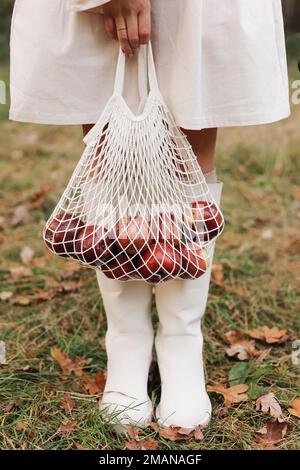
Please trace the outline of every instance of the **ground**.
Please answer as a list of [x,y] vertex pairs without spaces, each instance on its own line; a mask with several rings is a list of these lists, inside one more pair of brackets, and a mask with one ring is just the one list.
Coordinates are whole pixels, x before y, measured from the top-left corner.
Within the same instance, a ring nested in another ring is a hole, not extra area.
[[[0,251],[1,301],[1,338],[6,344],[7,364],[0,366],[0,409],[2,449],[123,449],[130,437],[115,434],[110,426],[101,421],[97,407],[98,396],[87,385],[87,379],[75,373],[65,374],[51,355],[51,348],[57,348],[71,358],[85,357],[84,371],[90,379],[107,367],[104,340],[106,325],[104,310],[93,271],[76,268],[74,264],[47,254],[41,238],[41,230],[83,149],[79,127],[51,127],[7,122],[7,107],[0,105],[1,211]],[[299,420],[288,412],[293,400],[300,396],[299,365],[292,363],[292,341],[300,339],[299,316],[299,298],[296,291],[299,280],[299,208],[300,136],[299,131],[300,105],[293,107],[290,119],[272,125],[235,129],[225,129],[220,132],[218,147],[218,170],[220,179],[224,181],[223,209],[226,220],[226,230],[217,244],[215,272],[204,322],[206,372],[208,385],[243,383],[248,384],[248,400],[232,406],[225,406],[221,396],[211,393],[214,416],[201,441],[194,439],[172,441],[158,434],[153,427],[140,434],[142,438],[153,438],[160,449],[257,449],[266,446],[255,433],[269,421],[270,417],[254,407],[257,397],[273,392],[281,405],[288,426],[286,435],[269,446],[281,449],[300,449],[300,433]],[[256,348],[263,353],[243,361],[228,357],[223,334],[231,330],[250,330],[264,325],[286,329],[289,338],[281,344],[267,344],[256,340]],[[291,80],[299,78],[294,60],[299,54],[299,36],[289,38]],[[154,358],[149,391],[157,403],[159,393],[158,376]],[[7,78],[7,66],[1,70],[1,79]],[[157,320],[153,304],[153,313],[155,324]],[[68,408],[65,401],[74,400]],[[60,424],[67,423],[65,431]],[[65,390],[68,398],[63,400]]]

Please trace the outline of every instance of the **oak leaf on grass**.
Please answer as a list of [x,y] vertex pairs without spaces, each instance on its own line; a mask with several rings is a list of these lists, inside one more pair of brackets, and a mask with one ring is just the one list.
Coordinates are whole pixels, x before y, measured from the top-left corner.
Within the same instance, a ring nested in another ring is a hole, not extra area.
[[273,393],[269,393],[267,394],[262,396],[257,399],[255,403],[257,412],[259,410],[260,410],[264,413],[269,413],[270,415],[278,420],[278,422],[284,422],[285,420],[284,416],[283,416],[281,407],[276,397]]
[[292,403],[292,408],[289,408],[288,411],[290,414],[300,419],[300,398],[296,398]]
[[69,393],[65,392],[62,400],[60,404],[60,407],[64,410],[66,414],[71,414],[71,412],[74,408],[75,406],[75,402],[71,397]]
[[66,354],[62,352],[59,348],[53,347],[51,350],[51,355],[53,359],[57,361],[62,370],[65,375],[69,375],[73,373],[77,376],[82,376],[83,372],[83,369],[86,365],[86,359],[82,357],[77,357],[73,359],[72,359]]
[[252,338],[260,340],[269,344],[280,343],[282,343],[289,339],[289,337],[287,334],[287,330],[285,329],[279,329],[278,327],[274,327],[270,328],[267,326],[264,326],[250,330],[247,330],[247,334]]
[[227,388],[222,384],[218,384],[214,386],[208,386],[207,389],[208,391],[220,394],[224,397],[225,405],[230,406],[237,403],[243,402],[248,400],[248,396],[246,392],[248,391],[248,385],[244,384],[238,384],[231,387]]
[[255,432],[258,439],[263,442],[272,444],[280,442],[285,436],[287,432],[290,428],[290,426],[288,422],[283,422],[279,423],[277,419],[276,421],[271,421],[267,422],[265,426]]

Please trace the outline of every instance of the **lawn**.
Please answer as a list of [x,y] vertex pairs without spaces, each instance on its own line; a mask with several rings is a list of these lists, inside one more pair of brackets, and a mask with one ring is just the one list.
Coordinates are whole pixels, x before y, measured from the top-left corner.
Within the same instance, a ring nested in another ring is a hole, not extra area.
[[[273,125],[223,130],[219,133],[218,154],[218,175],[224,182],[223,208],[227,228],[217,244],[214,274],[204,324],[207,383],[212,386],[218,384],[229,386],[240,383],[248,385],[247,399],[234,405],[226,405],[221,395],[210,393],[215,415],[201,439],[190,438],[172,441],[152,427],[140,433],[136,440],[143,439],[162,449],[300,449],[300,420],[289,412],[293,400],[300,397],[299,366],[292,361],[292,341],[300,339],[299,308],[299,226],[297,221],[300,211],[299,175],[300,171],[300,105],[292,107],[292,118]],[[99,383],[106,366],[104,339],[106,325],[105,314],[93,272],[52,256],[46,250],[41,239],[41,230],[83,149],[80,129],[76,127],[39,126],[8,122],[6,106],[0,106],[1,211],[0,228],[0,309],[1,340],[6,342],[6,364],[0,365],[0,449],[122,449],[135,444],[129,435],[116,435],[111,427],[100,419],[97,408]],[[232,330],[248,331],[264,326],[287,330],[282,342],[254,341],[259,354],[250,354],[243,360],[228,356],[224,334]],[[255,407],[255,400],[268,393],[273,393],[280,403],[284,417],[284,430],[282,434],[275,419]],[[54,347],[73,360],[80,357],[77,373],[64,373],[52,355]],[[299,37],[289,37],[291,80],[299,78],[294,59],[300,55]],[[151,395],[157,404],[159,394],[159,379],[154,356],[149,385]],[[264,440],[255,432],[273,421],[276,435]],[[0,69],[0,79],[7,79],[7,67]],[[156,325],[157,319],[153,303],[153,317]]]

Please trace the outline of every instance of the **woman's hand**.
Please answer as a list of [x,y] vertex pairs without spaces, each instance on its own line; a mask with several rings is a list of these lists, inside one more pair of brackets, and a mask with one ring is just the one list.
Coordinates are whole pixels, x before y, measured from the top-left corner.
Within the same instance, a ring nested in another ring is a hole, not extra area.
[[149,43],[151,31],[151,5],[150,0],[112,0],[103,6],[105,30],[110,37],[118,40],[122,49],[126,55],[131,56],[134,54],[134,49],[138,48],[141,44]]

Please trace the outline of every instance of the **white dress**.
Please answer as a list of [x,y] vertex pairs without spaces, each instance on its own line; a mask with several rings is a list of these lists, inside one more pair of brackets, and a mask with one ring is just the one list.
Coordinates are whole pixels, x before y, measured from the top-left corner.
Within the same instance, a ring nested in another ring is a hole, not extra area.
[[[286,57],[281,0],[152,0],[152,43],[159,85],[166,102],[180,126],[189,129],[260,124],[276,121],[287,117],[290,113]],[[16,0],[12,23],[11,46],[11,101],[10,118],[18,121],[49,124],[79,124],[96,122],[112,92],[115,70],[119,47],[118,43],[108,38],[104,30],[100,6],[109,0]],[[135,58],[129,59],[124,94],[131,108],[136,110],[138,103],[136,62]]]

